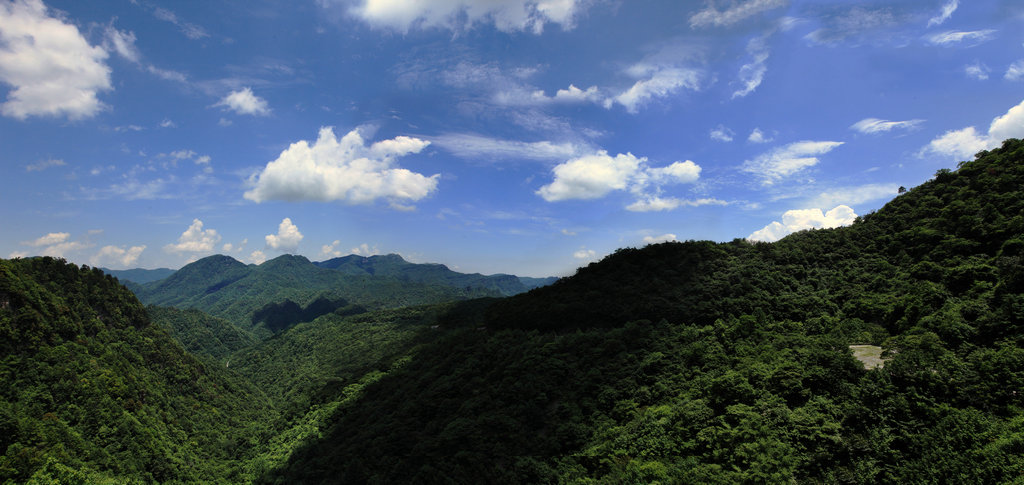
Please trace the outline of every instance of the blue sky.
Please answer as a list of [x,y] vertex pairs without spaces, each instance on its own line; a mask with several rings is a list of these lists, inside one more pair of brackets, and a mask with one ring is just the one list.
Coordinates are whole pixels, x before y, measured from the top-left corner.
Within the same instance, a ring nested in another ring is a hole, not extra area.
[[865,2],[777,0],[640,1],[590,0],[317,0],[281,2],[0,0],[0,220],[0,256],[55,255],[80,263],[114,268],[173,267],[218,252],[252,264],[289,252],[320,260],[347,254],[398,253],[415,262],[441,262],[463,272],[564,275],[619,248],[672,239],[775,240],[796,229],[845,225],[894,198],[899,186],[912,187],[1009,137],[1024,137],[1024,4],[1014,1],[921,0]]

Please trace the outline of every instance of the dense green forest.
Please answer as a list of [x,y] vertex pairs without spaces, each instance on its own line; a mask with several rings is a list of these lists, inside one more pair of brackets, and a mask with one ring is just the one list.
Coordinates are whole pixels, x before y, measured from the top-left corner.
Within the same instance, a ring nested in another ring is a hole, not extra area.
[[[132,286],[144,303],[181,308],[145,307],[109,275],[46,258],[0,262],[0,331],[3,335],[0,481],[211,481],[271,483],[1021,483],[1024,466],[1024,141],[1011,140],[901,195],[849,227],[799,232],[774,243],[689,241],[623,249],[551,285],[503,299],[493,288],[468,288],[403,277],[391,269],[367,271],[362,260],[335,261],[329,269],[289,256],[254,268],[225,257],[205,258],[160,281]],[[850,351],[851,344],[881,345],[885,365],[869,371]]]

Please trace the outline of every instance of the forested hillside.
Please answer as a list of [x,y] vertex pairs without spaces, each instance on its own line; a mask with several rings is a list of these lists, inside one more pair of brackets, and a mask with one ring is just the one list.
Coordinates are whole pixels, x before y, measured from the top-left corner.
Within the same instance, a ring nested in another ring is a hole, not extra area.
[[[834,482],[873,483],[942,482],[995,483],[1019,480],[1024,466],[1024,268],[1024,142],[1012,140],[955,170],[940,170],[933,180],[902,195],[848,228],[800,232],[773,244],[690,242],[624,249],[548,287],[493,303],[478,320],[444,325],[445,337],[420,348],[408,364],[366,388],[363,399],[336,412],[330,433],[295,454],[289,465],[262,478],[266,482],[475,483],[725,483]],[[883,344],[888,360],[883,368],[867,372],[851,355],[848,344]]]
[[[689,241],[623,249],[557,283],[508,298],[467,298],[495,293],[370,274],[363,260],[349,259],[327,269],[290,255],[253,267],[219,255],[201,260],[163,280],[134,287],[146,302],[179,308],[145,307],[109,275],[48,258],[0,261],[0,393],[0,481],[122,483],[126,481],[264,483],[1001,483],[1021,481],[1024,455],[1024,142],[1013,140],[905,193],[848,227],[800,232],[775,243]],[[850,344],[881,345],[885,365],[870,371],[851,354]]]
[[189,355],[164,329],[151,324],[145,309],[131,293],[99,270],[76,266],[50,258],[37,258],[0,262],[0,392],[0,483],[112,483],[182,481],[193,482],[204,480],[239,482],[248,481],[247,458],[255,454],[256,422],[273,418],[276,412],[263,392],[248,382]]

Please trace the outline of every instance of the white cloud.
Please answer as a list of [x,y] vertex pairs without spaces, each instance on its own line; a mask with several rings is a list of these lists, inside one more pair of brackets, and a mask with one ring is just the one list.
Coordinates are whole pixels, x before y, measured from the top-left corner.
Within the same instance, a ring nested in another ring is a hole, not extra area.
[[1004,79],[1014,81],[1024,78],[1024,60],[1018,60],[1010,65],[1007,70],[1004,76]]
[[761,180],[762,185],[771,185],[786,177],[818,164],[819,160],[816,156],[825,154],[844,143],[842,142],[828,141],[800,141],[774,149],[751,160],[745,161],[741,170],[757,175]]
[[939,14],[929,20],[927,26],[930,27],[941,24],[948,20],[957,8],[958,6],[959,0],[950,0],[945,4],[944,4]]
[[27,172],[40,171],[44,170],[48,168],[60,166],[65,166],[66,164],[63,160],[59,159],[45,159],[32,164],[30,164],[25,167]]
[[912,129],[925,121],[921,119],[917,119],[902,121],[892,121],[875,118],[865,118],[852,125],[850,128],[859,132],[867,134],[872,134],[891,131],[895,129]]
[[111,89],[110,69],[104,62],[109,56],[104,49],[90,45],[75,26],[48,15],[47,7],[39,0],[18,0],[0,3],[0,81],[12,87],[0,109],[3,115],[23,120],[30,116],[67,116],[71,121],[95,116],[104,106],[97,97],[98,92]]
[[588,260],[596,258],[596,252],[591,249],[581,248],[583,249],[578,250],[573,253],[573,257],[577,259],[584,260]]
[[698,180],[701,168],[692,161],[675,162],[665,167],[653,168],[647,167],[647,158],[638,158],[630,153],[611,156],[603,149],[594,154],[579,157],[560,164],[552,169],[554,180],[549,184],[541,187],[536,193],[549,202],[571,199],[593,199],[603,197],[612,191],[627,190],[639,196],[644,196],[646,191],[651,187],[657,192],[663,184],[692,183]]
[[141,54],[135,45],[136,38],[133,32],[129,31],[121,31],[109,25],[104,32],[104,46],[108,51],[112,50],[122,57],[134,63],[139,63],[141,59]]
[[782,215],[782,222],[775,221],[748,236],[748,240],[755,241],[774,242],[793,232],[815,228],[833,228],[852,224],[857,216],[851,207],[844,205],[840,205],[824,213],[819,209],[809,209],[789,210]]
[[672,241],[677,241],[677,236],[671,233],[667,233],[659,236],[645,236],[642,241],[646,244],[655,244]]
[[627,206],[626,209],[633,212],[652,212],[673,210],[680,207],[697,207],[707,205],[728,205],[728,202],[712,198],[704,198],[693,200],[688,200],[671,197],[666,197],[652,196],[654,197],[642,198]]
[[366,243],[365,243],[353,248],[349,251],[353,254],[366,257],[380,254],[379,249],[375,246],[371,247]]
[[249,86],[240,90],[232,91],[214,106],[221,106],[234,111],[239,114],[264,116],[269,114],[271,110],[269,108],[266,100],[255,95]]
[[934,139],[919,152],[919,157],[931,153],[947,156],[959,160],[971,159],[977,152],[994,148],[1000,145],[1003,140],[1010,138],[1024,138],[1024,100],[1021,103],[1009,109],[1005,114],[994,119],[991,123],[987,134],[979,133],[976,128],[972,126],[957,130],[952,130]]
[[64,257],[68,253],[85,249],[94,246],[90,243],[81,241],[70,241],[70,233],[61,232],[57,233],[49,233],[34,240],[20,243],[23,245],[42,249],[35,249],[31,251],[17,251],[11,254],[11,257],[26,257],[32,254],[41,256]]
[[789,0],[750,0],[745,2],[730,1],[730,7],[720,11],[716,8],[714,0],[707,3],[707,7],[690,17],[691,28],[710,26],[728,26],[765,11],[788,6]]
[[974,62],[976,63],[965,66],[964,70],[966,75],[971,78],[979,80],[987,80],[991,71],[989,67],[979,61]]
[[284,218],[279,225],[278,234],[265,235],[266,244],[273,249],[287,251],[294,251],[304,237],[298,229],[289,218]]
[[259,265],[266,261],[266,254],[259,250],[255,250],[250,254],[249,259],[250,263]]
[[162,128],[174,128],[178,126],[171,120],[165,118],[164,120],[160,122],[159,126]]
[[[547,23],[559,24],[563,29],[572,29],[575,15],[584,2],[577,0],[489,0],[485,2],[470,0],[365,0],[348,11],[376,28],[387,28],[405,32],[415,28],[445,28],[457,31],[469,29],[478,24],[493,23],[498,30],[505,32],[528,31],[540,34]],[[350,2],[343,0],[320,0],[320,4],[325,7],[349,8]]]
[[749,41],[746,49],[748,54],[752,57],[751,61],[741,66],[739,73],[739,80],[742,87],[733,93],[732,98],[744,97],[753,92],[762,82],[767,69],[766,62],[769,56],[769,50],[766,44],[767,36],[753,38]]
[[997,31],[992,29],[988,29],[977,31],[948,31],[935,34],[928,37],[928,41],[934,45],[947,46],[964,42],[969,42],[975,45],[991,40],[993,35]]
[[334,240],[331,244],[327,245],[323,245],[321,248],[320,257],[329,259],[343,256],[344,254],[339,248],[340,244],[341,244],[340,240]]
[[728,128],[722,125],[718,125],[718,127],[712,130],[709,135],[711,139],[715,141],[726,142],[731,142],[735,133]]
[[90,263],[94,266],[118,266],[125,268],[135,265],[146,246],[145,245],[133,246],[127,249],[116,246],[109,245],[104,247],[96,254],[90,258]]
[[339,140],[329,126],[320,129],[317,141],[311,145],[305,140],[294,143],[249,180],[253,188],[244,194],[244,198],[257,202],[280,200],[342,201],[354,204],[370,203],[380,198],[390,199],[392,207],[402,208],[398,201],[418,201],[436,190],[439,175],[426,176],[401,168],[393,168],[396,158],[421,151],[429,145],[428,141],[402,136],[367,146],[359,128],[351,131]]
[[187,230],[183,232],[179,238],[177,243],[165,245],[164,250],[168,252],[192,252],[197,253],[212,252],[217,243],[222,239],[215,229],[203,229],[203,222],[195,218]]
[[48,246],[66,242],[70,237],[70,233],[49,233],[32,241],[21,243],[24,245],[36,247],[43,246]]
[[752,131],[748,137],[748,142],[755,143],[764,143],[771,142],[772,138],[766,136],[760,129],[755,127]]
[[474,134],[447,134],[432,138],[432,142],[460,157],[481,162],[486,162],[498,159],[526,159],[546,161],[551,160],[563,160],[581,154],[584,148],[571,142],[555,143],[549,141],[531,142],[497,139]]
[[693,69],[670,67],[665,68],[644,66],[635,66],[629,71],[634,72],[651,71],[648,78],[639,80],[630,88],[616,96],[606,99],[603,104],[607,108],[611,108],[614,103],[620,104],[630,113],[637,113],[639,109],[653,99],[666,97],[674,93],[681,88],[699,90],[700,71]]
[[571,84],[568,89],[559,89],[554,96],[554,101],[581,102],[599,102],[603,99],[596,86],[592,86],[586,90],[582,90]]
[[164,8],[155,8],[153,13],[156,18],[169,22],[177,26],[182,33],[188,38],[192,40],[197,40],[210,35],[200,26],[182,20],[173,12]]
[[900,20],[892,12],[889,7],[873,8],[867,8],[857,5],[839,14],[822,19],[826,25],[808,34],[804,38],[811,42],[819,44],[834,44],[846,41],[857,43],[863,39],[874,43],[890,38],[884,30],[900,24]]
[[840,204],[851,206],[874,200],[896,197],[899,188],[898,184],[867,184],[858,186],[837,188],[825,192],[821,192],[810,201],[808,205],[814,207],[832,207]]
[[156,76],[164,80],[182,83],[187,83],[188,81],[186,76],[178,71],[163,69],[151,65],[147,66],[147,71]]

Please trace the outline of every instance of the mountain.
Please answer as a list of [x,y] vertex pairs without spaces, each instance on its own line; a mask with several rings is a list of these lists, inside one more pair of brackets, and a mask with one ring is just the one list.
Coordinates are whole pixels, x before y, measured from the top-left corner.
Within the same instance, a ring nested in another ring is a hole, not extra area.
[[[1002,483],[1018,480],[1024,459],[1024,313],[1024,141],[1010,140],[953,170],[939,170],[934,179],[902,195],[848,227],[795,233],[776,243],[686,241],[621,250],[548,287],[486,303],[475,311],[434,324],[436,337],[417,346],[404,364],[360,389],[360,398],[336,407],[321,438],[307,442],[280,467],[268,471],[257,482],[446,483],[740,483],[820,482],[867,483],[941,482]],[[853,357],[849,344],[880,344],[885,365],[870,371]]]
[[192,309],[183,310],[171,307],[162,307],[151,305],[145,309],[152,322],[162,327],[189,352],[201,356],[207,356],[219,361],[224,361],[233,353],[256,344],[258,339],[249,332],[241,329],[226,320],[208,315],[198,310]]
[[175,270],[166,268],[150,269],[145,269],[139,268],[123,270],[114,270],[103,268],[99,268],[105,273],[109,274],[117,278],[123,282],[129,281],[133,283],[142,284],[151,282],[163,279],[173,274]]
[[422,283],[491,290],[502,296],[510,296],[555,282],[557,278],[537,278],[519,277],[506,274],[484,275],[478,273],[470,274],[456,272],[441,264],[417,264],[408,262],[396,254],[365,257],[356,255],[351,255],[314,263],[319,267],[332,269],[351,275],[370,275],[396,277],[403,280]]
[[102,271],[46,257],[0,262],[0,453],[0,481],[7,483],[134,483],[218,481],[243,483],[253,478],[244,467],[248,458],[255,455],[260,431],[256,423],[273,420],[277,412],[261,390],[218,365],[210,365],[186,352],[162,327],[152,324],[145,309],[135,296]]
[[257,265],[247,265],[227,256],[217,255],[201,259],[182,268],[166,279],[132,287],[142,302],[150,305],[171,306],[183,309],[194,308],[214,316],[226,319],[232,324],[261,338],[265,338],[301,321],[309,321],[320,315],[335,311],[348,312],[434,303],[484,296],[498,296],[498,291],[485,288],[456,286],[418,282],[385,275],[355,274],[319,267],[302,256],[284,255]]

